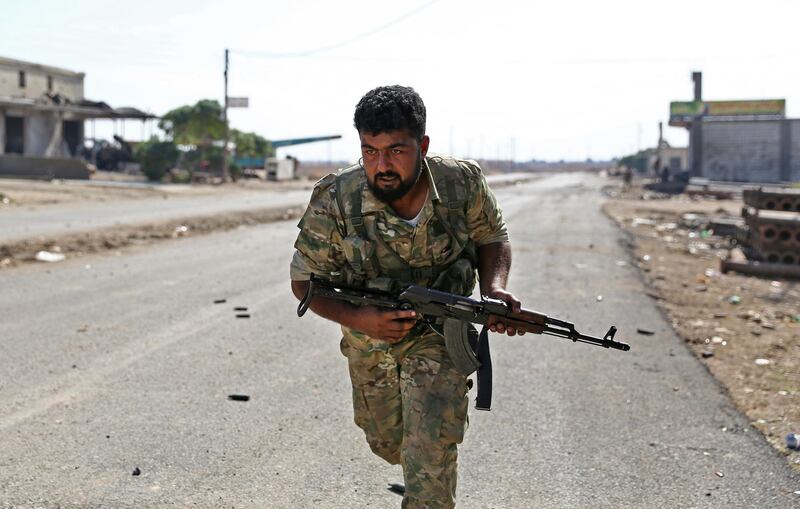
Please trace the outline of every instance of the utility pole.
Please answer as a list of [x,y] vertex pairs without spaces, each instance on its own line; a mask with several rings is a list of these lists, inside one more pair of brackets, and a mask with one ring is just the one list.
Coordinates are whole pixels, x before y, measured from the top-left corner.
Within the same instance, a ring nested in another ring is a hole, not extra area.
[[704,109],[702,102],[702,72],[692,72],[691,78],[694,84],[694,103],[700,103],[700,113],[691,121],[689,142],[690,148],[690,158],[691,176],[702,177],[702,140],[703,128],[702,124]]
[[225,48],[224,88],[224,101],[223,112],[224,134],[222,174],[223,183],[230,181],[229,170],[228,153],[229,133],[228,117],[227,113],[228,107],[228,79],[229,57],[229,50]]
[[663,162],[662,156],[663,134],[663,123],[659,120],[658,127],[658,142],[656,154],[656,159],[655,178],[658,179],[661,177],[661,168],[665,166]]

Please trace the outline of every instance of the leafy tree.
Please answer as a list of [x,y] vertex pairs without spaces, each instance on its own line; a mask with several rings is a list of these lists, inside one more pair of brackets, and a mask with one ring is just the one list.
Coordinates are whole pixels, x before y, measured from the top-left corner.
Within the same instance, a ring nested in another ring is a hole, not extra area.
[[195,105],[185,105],[167,112],[159,122],[159,126],[173,142],[180,144],[201,146],[208,145],[215,140],[221,140],[224,136],[225,125],[222,119],[222,107],[217,100],[199,100]]
[[169,141],[160,141],[154,136],[147,141],[139,145],[136,152],[136,158],[141,164],[142,171],[150,181],[160,181],[164,176],[168,170],[175,166],[180,156],[180,153],[175,144]]
[[[222,119],[223,109],[217,100],[203,99],[192,105],[185,105],[171,110],[164,115],[158,125],[174,144],[192,146],[192,150],[183,152],[180,162],[181,167],[191,172],[198,171],[207,171],[218,172],[222,170],[223,154],[221,145],[225,132],[225,125]],[[264,158],[274,156],[275,152],[270,142],[258,134],[231,129],[230,139],[236,147],[236,157]],[[233,177],[238,169],[233,163],[231,154],[229,165]]]
[[647,171],[647,163],[649,156],[655,151],[652,149],[643,149],[633,154],[627,155],[619,159],[619,166],[625,166],[633,170],[643,172]]
[[236,156],[240,158],[245,157],[262,158],[273,157],[275,153],[270,141],[255,133],[249,132],[244,132],[234,129],[231,132],[231,138],[236,147]]

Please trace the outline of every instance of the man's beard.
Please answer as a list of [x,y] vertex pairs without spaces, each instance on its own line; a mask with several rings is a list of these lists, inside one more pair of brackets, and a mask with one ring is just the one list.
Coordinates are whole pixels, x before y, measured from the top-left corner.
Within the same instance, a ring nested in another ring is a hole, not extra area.
[[[367,179],[368,186],[373,195],[379,200],[385,203],[391,203],[405,196],[417,183],[422,173],[421,153],[418,153],[417,159],[415,165],[415,173],[408,179],[403,181],[400,175],[393,171],[380,172],[376,174],[373,180]],[[378,187],[377,182],[380,177],[394,177],[398,179],[400,183],[397,187],[389,189],[385,189]]]

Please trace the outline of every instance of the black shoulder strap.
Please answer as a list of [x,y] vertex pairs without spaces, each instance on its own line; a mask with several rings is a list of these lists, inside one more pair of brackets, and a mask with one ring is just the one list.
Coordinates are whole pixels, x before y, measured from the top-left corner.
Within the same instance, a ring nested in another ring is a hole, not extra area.
[[489,345],[488,330],[485,325],[481,331],[474,349],[476,356],[481,365],[477,369],[477,394],[475,402],[475,409],[488,411],[491,409],[492,391],[492,363]]

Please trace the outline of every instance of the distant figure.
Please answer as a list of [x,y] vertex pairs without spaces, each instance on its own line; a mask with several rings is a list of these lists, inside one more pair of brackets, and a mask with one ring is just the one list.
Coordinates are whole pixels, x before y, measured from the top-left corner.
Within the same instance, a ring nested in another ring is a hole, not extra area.
[[631,189],[632,179],[633,174],[631,168],[625,166],[623,172],[623,192],[627,192]]
[[669,166],[664,166],[666,167],[662,168],[660,178],[662,183],[666,183],[669,182],[670,176],[670,171]]

